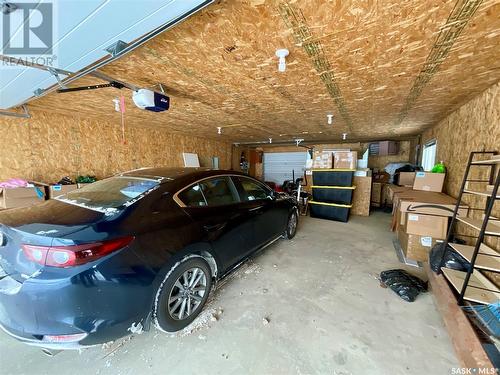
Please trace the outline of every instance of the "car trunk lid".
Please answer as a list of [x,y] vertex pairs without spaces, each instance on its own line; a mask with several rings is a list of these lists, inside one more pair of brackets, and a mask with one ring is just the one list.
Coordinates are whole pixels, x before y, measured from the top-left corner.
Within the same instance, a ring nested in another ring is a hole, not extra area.
[[73,206],[57,201],[50,201],[44,204],[21,209],[8,210],[0,213],[0,229],[3,239],[0,245],[0,266],[3,270],[2,274],[22,283],[26,280],[35,276],[43,269],[44,265],[31,260],[23,250],[23,245],[27,245],[48,247],[68,242],[75,233],[83,231],[103,218],[105,214],[87,209]]

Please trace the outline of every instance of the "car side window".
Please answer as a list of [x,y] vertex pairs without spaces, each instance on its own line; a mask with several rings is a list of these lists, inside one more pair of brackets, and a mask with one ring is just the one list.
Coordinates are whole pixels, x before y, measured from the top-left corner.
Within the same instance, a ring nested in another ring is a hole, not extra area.
[[242,177],[238,177],[244,191],[244,195],[241,200],[248,201],[267,199],[271,197],[271,190],[266,188],[259,183],[247,178]]
[[196,184],[183,191],[179,194],[179,198],[186,206],[191,207],[198,207],[207,206],[207,203],[203,194],[200,184]]
[[238,202],[238,198],[237,193],[231,180],[227,177],[218,177],[202,181],[198,184],[200,185],[208,206],[217,206],[230,204]]

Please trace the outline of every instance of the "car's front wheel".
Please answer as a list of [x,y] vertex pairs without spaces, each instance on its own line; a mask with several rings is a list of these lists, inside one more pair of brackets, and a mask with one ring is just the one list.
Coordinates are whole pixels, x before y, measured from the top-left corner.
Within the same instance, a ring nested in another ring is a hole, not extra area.
[[293,209],[290,213],[288,218],[287,225],[284,236],[287,239],[292,239],[295,235],[297,230],[298,222],[298,213],[297,209]]
[[186,327],[198,316],[207,300],[211,288],[212,278],[210,267],[204,259],[200,257],[192,257],[186,259],[171,269],[160,286],[158,291],[153,309],[153,317],[154,323],[158,329],[167,332],[176,332]]

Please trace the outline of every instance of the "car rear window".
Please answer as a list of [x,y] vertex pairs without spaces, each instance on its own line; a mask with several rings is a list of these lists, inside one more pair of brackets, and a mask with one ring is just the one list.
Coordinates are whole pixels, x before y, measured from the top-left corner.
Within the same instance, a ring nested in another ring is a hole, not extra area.
[[132,177],[118,176],[95,182],[80,189],[74,190],[64,195],[59,196],[56,199],[69,203],[78,205],[97,210],[103,210],[117,208],[130,204],[143,197],[145,194],[159,186],[159,180]]

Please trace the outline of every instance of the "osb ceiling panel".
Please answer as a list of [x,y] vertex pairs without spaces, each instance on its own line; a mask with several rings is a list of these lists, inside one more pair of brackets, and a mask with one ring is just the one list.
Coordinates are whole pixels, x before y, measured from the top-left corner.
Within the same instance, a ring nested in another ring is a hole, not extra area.
[[[101,69],[105,74],[146,88],[160,82],[166,86],[172,106],[168,112],[157,114],[139,110],[132,104],[130,91],[113,89],[61,94],[50,94],[33,102],[32,106],[47,110],[86,117],[104,117],[119,122],[119,115],[115,113],[112,98],[124,94],[127,102],[125,120],[128,126],[153,126],[170,131],[217,137],[217,127],[222,127],[220,138],[237,142],[253,142],[264,141],[271,137],[275,142],[303,138],[307,140],[338,141],[343,133],[348,133],[348,140],[365,140],[385,138],[403,138],[420,133],[474,96],[499,80],[500,0],[438,0],[386,1],[364,0],[347,1],[303,0],[299,1],[227,0],[216,3],[119,60]],[[456,39],[445,42],[452,46],[438,62],[431,75],[420,74],[433,55],[448,44],[435,45],[440,31],[449,34],[449,29],[455,33]],[[286,73],[278,73],[275,52],[277,48],[289,48]],[[463,17],[468,10],[471,17],[447,23],[448,17]],[[335,114],[334,125],[327,125],[326,113]],[[86,77],[75,84],[99,82]],[[415,100],[410,100],[417,90]]]

